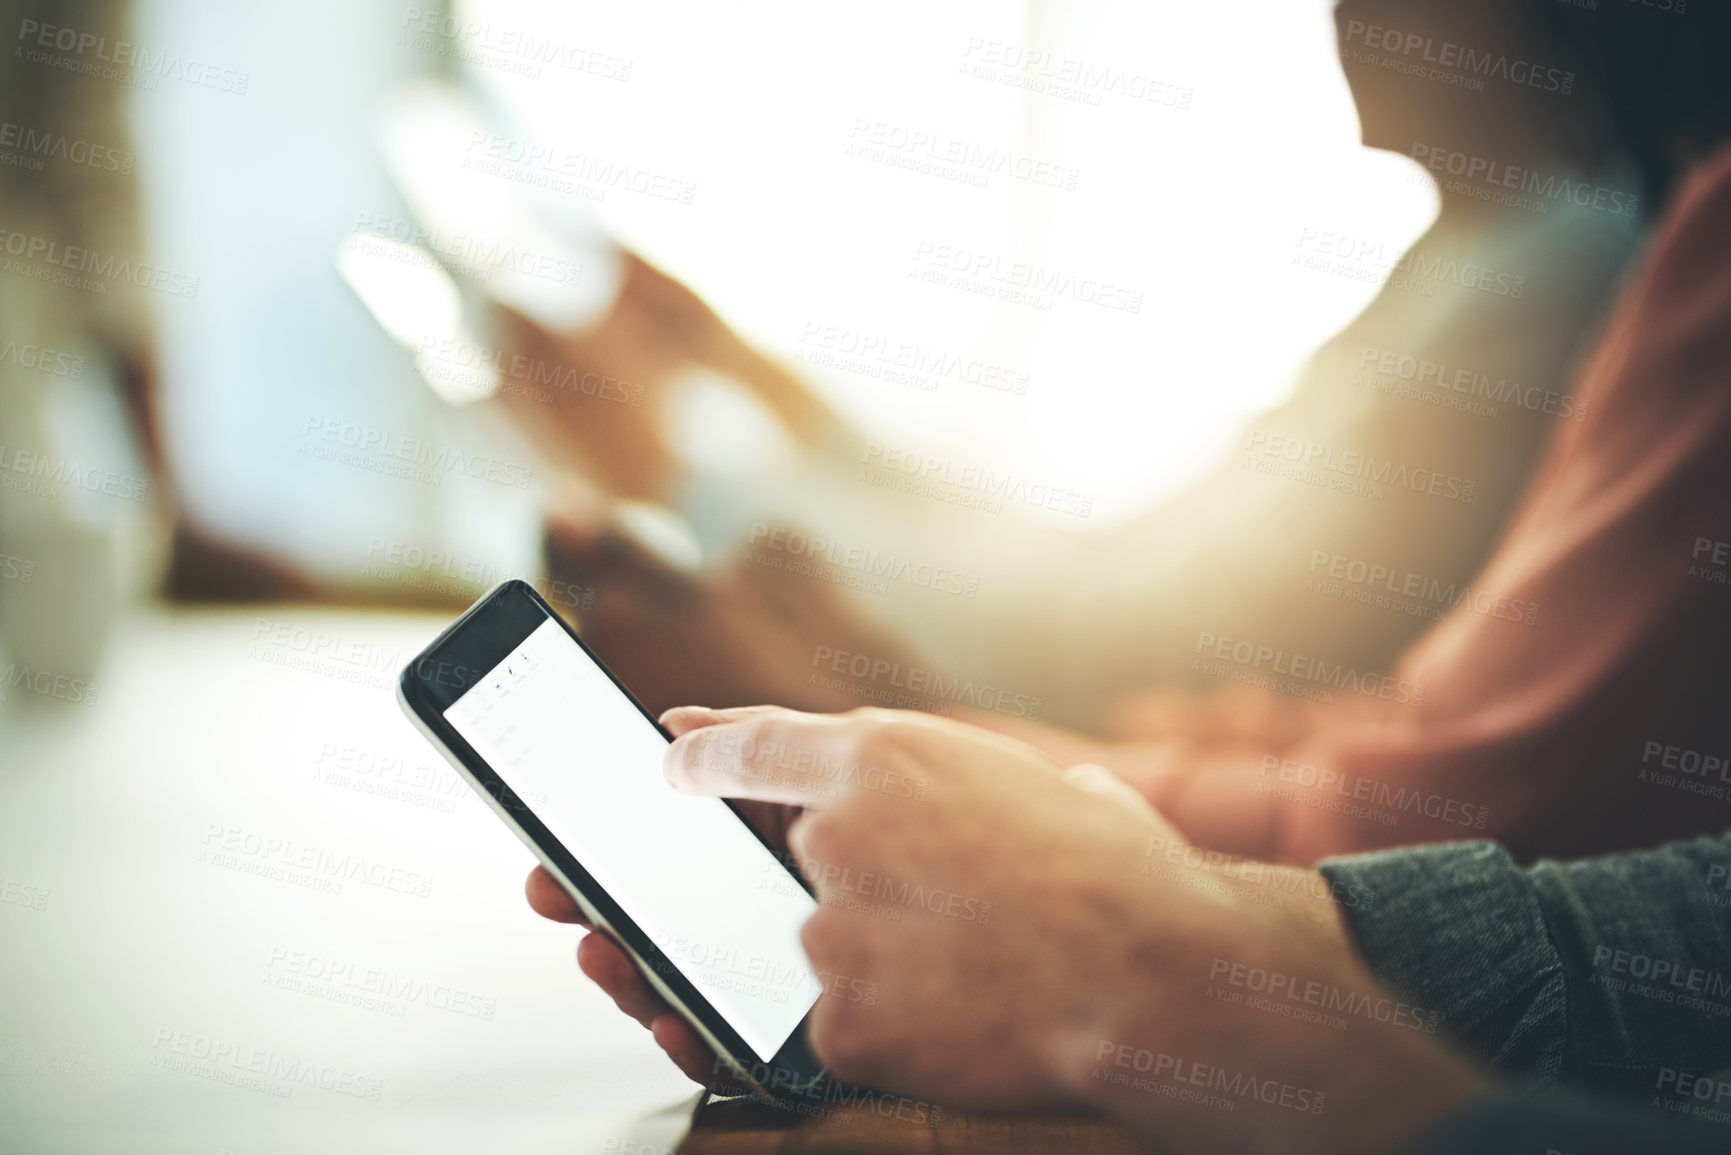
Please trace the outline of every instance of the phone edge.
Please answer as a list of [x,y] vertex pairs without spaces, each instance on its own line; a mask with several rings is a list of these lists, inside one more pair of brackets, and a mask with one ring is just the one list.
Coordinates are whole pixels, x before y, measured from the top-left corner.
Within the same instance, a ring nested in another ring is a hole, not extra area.
[[[783,1097],[757,1079],[655,972],[655,968],[620,937],[609,923],[501,803],[423,719],[405,692],[405,680],[411,676],[412,664],[397,677],[393,693],[398,704],[413,726],[467,782],[473,791],[499,817],[583,911],[597,930],[602,931],[630,957],[636,970],[727,1065],[732,1075],[770,1100],[780,1102]],[[422,648],[421,654],[460,627],[471,612],[518,578],[500,582]],[[814,1076],[809,1086],[817,1086],[828,1078],[827,1068]]]

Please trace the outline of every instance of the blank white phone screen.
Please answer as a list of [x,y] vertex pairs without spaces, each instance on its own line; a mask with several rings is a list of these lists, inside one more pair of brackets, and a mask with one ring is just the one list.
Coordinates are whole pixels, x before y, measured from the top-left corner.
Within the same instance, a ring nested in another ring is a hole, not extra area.
[[796,1029],[822,989],[798,941],[801,926],[816,909],[816,903],[746,825],[719,799],[679,795],[665,781],[661,767],[668,741],[557,624],[550,619],[536,628],[513,652],[444,712],[446,719],[763,1060],[771,1059]]

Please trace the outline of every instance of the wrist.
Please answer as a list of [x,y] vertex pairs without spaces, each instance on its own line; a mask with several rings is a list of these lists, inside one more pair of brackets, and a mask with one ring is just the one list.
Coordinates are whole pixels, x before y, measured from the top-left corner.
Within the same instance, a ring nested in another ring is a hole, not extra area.
[[[1295,898],[1282,909],[1265,911],[1238,946],[1242,954],[1307,977],[1339,995],[1340,1003],[1375,1011],[1344,1016],[1345,1029],[1314,1029],[1295,1020],[1260,1036],[1267,1045],[1267,1063],[1327,1093],[1327,1121],[1312,1137],[1323,1141],[1314,1146],[1333,1155],[1403,1151],[1492,1086],[1489,1080],[1432,1035],[1418,1029],[1418,1016],[1399,1014],[1400,1003],[1384,989],[1362,959],[1348,908],[1325,878],[1313,869],[1281,867],[1280,888]],[[1305,1143],[1286,1142],[1283,1150],[1307,1150]],[[1380,1013],[1392,1001],[1397,1006],[1393,1014]]]
[[[1062,1099],[1104,1111],[1177,1145],[1218,1145],[1228,1135],[1245,1150],[1328,1152],[1333,1155],[1404,1150],[1489,1087],[1489,1082],[1427,1034],[1373,1012],[1320,1015],[1315,1005],[1289,996],[1321,989],[1345,1007],[1378,1008],[1391,1001],[1357,957],[1354,935],[1331,891],[1314,871],[1272,867],[1253,888],[1217,871],[1199,871],[1180,882],[1188,896],[1129,888],[1139,902],[1115,913],[1118,942],[1053,1050],[1053,1081]],[[1289,979],[1286,996],[1256,990],[1258,980],[1232,981],[1249,974]],[[1277,893],[1288,897],[1278,907],[1264,900]]]

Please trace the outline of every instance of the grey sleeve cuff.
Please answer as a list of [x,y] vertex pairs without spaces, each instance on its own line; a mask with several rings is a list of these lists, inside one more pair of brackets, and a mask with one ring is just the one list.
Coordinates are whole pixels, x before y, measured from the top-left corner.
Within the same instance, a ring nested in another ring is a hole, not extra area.
[[1373,899],[1343,911],[1352,924],[1363,957],[1379,981],[1438,1019],[1438,1030],[1496,1072],[1547,1082],[1556,1080],[1564,1066],[1567,1037],[1566,977],[1532,882],[1502,849],[1486,841],[1407,848],[1324,861],[1319,868],[1339,894],[1344,886],[1370,892]]
[[1599,1106],[1584,1097],[1553,1092],[1541,1093],[1502,1092],[1485,1097],[1442,1123],[1407,1155],[1544,1155],[1548,1152],[1570,1155],[1702,1155],[1724,1151],[1724,1136],[1681,1133],[1660,1120],[1627,1109]]

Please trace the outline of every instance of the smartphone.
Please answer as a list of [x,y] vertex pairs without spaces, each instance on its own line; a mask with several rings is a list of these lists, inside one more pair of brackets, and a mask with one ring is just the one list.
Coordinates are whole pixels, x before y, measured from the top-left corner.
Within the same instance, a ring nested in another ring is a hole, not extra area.
[[415,725],[451,762],[575,900],[592,924],[619,944],[658,993],[698,1032],[738,1079],[776,1100],[809,1096],[825,1076],[807,1041],[806,1017],[823,989],[800,944],[800,929],[818,906],[808,885],[727,800],[678,794],[664,779],[661,765],[671,737],[527,582],[510,579],[491,590],[414,659],[398,679],[398,700]]

